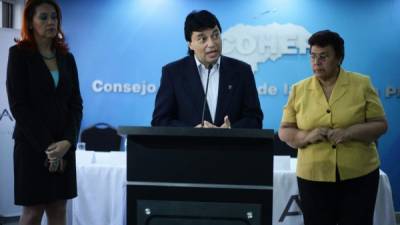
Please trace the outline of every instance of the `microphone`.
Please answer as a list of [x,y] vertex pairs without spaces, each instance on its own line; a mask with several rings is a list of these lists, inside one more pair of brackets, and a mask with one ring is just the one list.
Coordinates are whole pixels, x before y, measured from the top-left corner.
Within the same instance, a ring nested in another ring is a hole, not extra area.
[[209,82],[209,78],[211,70],[213,66],[213,64],[209,64],[208,69],[207,67],[208,71],[207,80],[206,85],[205,94],[203,103],[202,112],[201,127],[204,127],[205,111],[206,107],[207,97]]

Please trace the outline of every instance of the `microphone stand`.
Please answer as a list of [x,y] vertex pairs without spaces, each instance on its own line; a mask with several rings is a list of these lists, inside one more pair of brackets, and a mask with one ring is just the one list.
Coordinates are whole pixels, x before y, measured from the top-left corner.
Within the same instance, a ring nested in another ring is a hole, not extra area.
[[209,78],[211,70],[213,66],[213,64],[210,64],[208,67],[208,72],[206,86],[205,94],[203,103],[202,114],[201,125],[202,129],[204,127],[205,111],[207,99],[208,88],[209,84]]

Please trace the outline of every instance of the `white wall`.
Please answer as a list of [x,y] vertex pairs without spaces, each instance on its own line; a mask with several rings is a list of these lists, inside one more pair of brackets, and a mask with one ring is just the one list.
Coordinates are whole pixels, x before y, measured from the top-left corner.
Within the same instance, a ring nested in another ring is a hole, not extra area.
[[[14,143],[12,137],[12,133],[15,122],[11,115],[8,105],[5,83],[6,81],[6,73],[8,57],[8,48],[14,44],[14,38],[19,37],[21,25],[24,0],[5,0],[8,2],[14,3],[14,28],[19,28],[17,29],[0,28],[0,143],[0,153],[1,151],[0,163],[0,216],[8,217],[9,216],[19,216],[21,211],[20,207],[14,205],[13,164],[13,149]],[[2,26],[2,1],[0,0],[0,27]]]
[[19,30],[4,28],[0,28],[0,151],[1,155],[0,160],[0,216],[15,216],[20,214],[20,208],[14,205],[14,196],[13,173],[13,149],[14,143],[12,138],[12,134],[15,122],[9,109],[5,86],[6,78],[6,73],[8,58],[8,48],[14,44],[14,38],[18,36],[20,32]]

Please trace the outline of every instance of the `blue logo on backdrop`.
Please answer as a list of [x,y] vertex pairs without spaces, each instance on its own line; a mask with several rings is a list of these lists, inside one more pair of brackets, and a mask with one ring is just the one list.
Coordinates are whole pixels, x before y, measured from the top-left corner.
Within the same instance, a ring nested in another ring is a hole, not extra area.
[[275,61],[285,55],[294,55],[298,54],[305,55],[309,46],[307,42],[308,39],[311,35],[311,33],[301,26],[292,24],[281,24],[273,23],[262,26],[255,26],[239,24],[232,27],[222,34],[223,42],[223,54],[246,62],[251,65],[254,73],[258,70],[258,64],[263,63],[269,60]]
[[[293,24],[284,24],[272,23],[272,24],[252,26],[254,25],[248,25],[238,24],[230,28],[222,34],[223,42],[223,50],[222,54],[234,58],[241,60],[251,65],[253,71],[257,76],[259,69],[259,64],[263,64],[269,61],[275,61],[286,55],[306,55],[309,48],[307,41],[311,34],[311,33],[301,26]],[[264,82],[257,86],[259,96],[275,96],[281,93],[285,96],[289,94],[290,88],[290,84],[284,82],[280,89],[277,85]]]

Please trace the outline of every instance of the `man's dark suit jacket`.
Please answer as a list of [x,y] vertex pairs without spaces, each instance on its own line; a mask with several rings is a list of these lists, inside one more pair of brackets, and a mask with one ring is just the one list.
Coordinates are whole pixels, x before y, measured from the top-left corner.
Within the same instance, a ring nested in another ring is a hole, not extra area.
[[[155,104],[155,108],[153,113],[152,126],[170,126],[193,127],[201,123],[202,111],[203,103],[205,95],[196,63],[193,56],[189,56],[166,65],[162,69],[162,75],[160,87],[157,94]],[[253,73],[249,65],[241,61],[227,57],[221,55],[218,96],[216,112],[214,124],[220,127],[224,122],[224,116],[228,115],[232,128],[262,128],[263,114],[261,110]],[[206,107],[205,120],[212,122],[211,116],[207,105]]]

